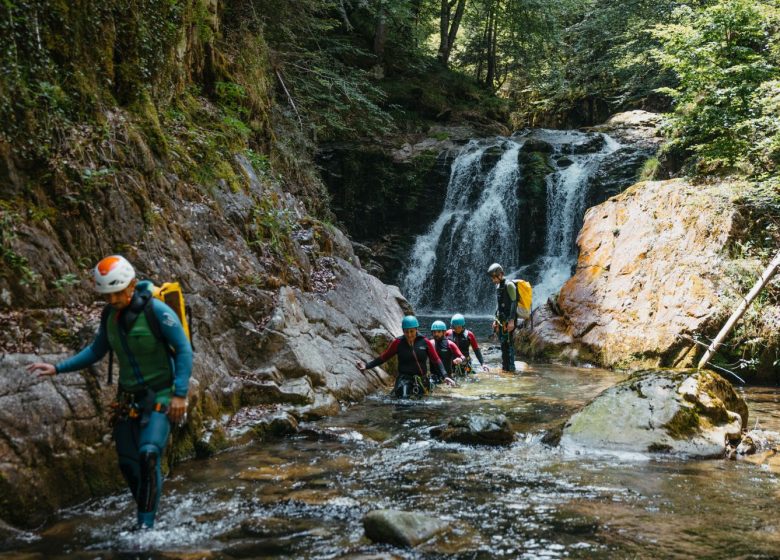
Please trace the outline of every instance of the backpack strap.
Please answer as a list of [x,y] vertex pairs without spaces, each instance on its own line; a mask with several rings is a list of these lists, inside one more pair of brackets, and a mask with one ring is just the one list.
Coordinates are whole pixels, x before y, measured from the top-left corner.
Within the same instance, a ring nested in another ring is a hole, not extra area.
[[[518,294],[517,287],[514,280],[507,280],[506,283],[507,294],[510,298],[511,301],[516,302],[518,298]],[[513,296],[514,293],[514,298]]]
[[151,297],[144,307],[143,311],[150,329],[155,338],[160,342],[164,343],[167,351],[170,353],[169,347],[162,333],[162,332],[158,317],[154,311]]
[[175,358],[175,354],[169,343],[167,341],[162,332],[159,320],[155,312],[154,313],[152,298],[150,297],[145,306],[143,312],[147,320],[147,322],[151,331],[155,337],[163,346],[166,352],[172,360]]
[[[108,318],[112,308],[111,304],[107,304],[103,309],[101,313],[100,328],[104,329],[104,332],[108,333]],[[114,355],[113,348],[111,347],[109,341],[109,351],[108,374],[108,383],[109,385],[113,383],[113,367]]]

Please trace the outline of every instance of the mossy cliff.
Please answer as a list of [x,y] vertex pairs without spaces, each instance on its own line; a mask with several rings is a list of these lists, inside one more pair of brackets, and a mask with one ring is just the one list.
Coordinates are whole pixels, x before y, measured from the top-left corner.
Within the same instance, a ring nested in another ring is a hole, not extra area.
[[[107,428],[107,406],[115,388],[103,383],[105,368],[40,380],[26,375],[23,366],[42,357],[54,362],[91,340],[100,310],[89,281],[90,268],[104,255],[119,252],[131,259],[141,277],[182,281],[194,322],[196,357],[190,396],[190,424],[178,433],[171,451],[177,458],[208,455],[241,434],[241,421],[276,426],[338,412],[339,401],[356,400],[388,381],[384,374],[360,375],[353,361],[373,354],[372,343],[387,339],[400,320],[403,298],[362,271],[348,239],[330,223],[328,196],[312,164],[313,147],[297,117],[275,98],[286,97],[261,25],[245,23],[251,2],[149,0],[142,5],[120,2],[14,0],[0,4],[0,49],[3,72],[0,76],[0,271],[0,351],[8,358],[0,362],[0,449],[5,465],[0,471],[0,518],[16,524],[38,523],[51,510],[120,487]],[[284,414],[273,422],[262,420],[265,413]],[[317,358],[323,353],[334,356],[327,364]]]

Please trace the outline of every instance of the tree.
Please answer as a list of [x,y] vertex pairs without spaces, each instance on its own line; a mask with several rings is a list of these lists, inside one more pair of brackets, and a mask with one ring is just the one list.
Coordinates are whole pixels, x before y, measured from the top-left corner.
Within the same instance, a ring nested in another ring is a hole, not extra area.
[[[653,33],[662,45],[653,53],[661,65],[673,71],[680,83],[676,86],[663,89],[676,101],[671,123],[672,149],[681,150],[693,157],[692,168],[699,172],[723,171],[738,167],[748,174],[761,167],[768,169],[777,165],[777,135],[778,125],[767,127],[766,116],[776,117],[777,94],[771,95],[779,77],[780,48],[777,37],[780,26],[780,10],[772,0],[727,0],[699,11],[687,7],[676,10],[676,23],[656,26]],[[775,149],[774,161],[761,161],[753,148],[758,143],[764,143],[768,136]]]
[[439,33],[440,39],[437,57],[442,64],[447,65],[454,46],[465,8],[466,0],[440,0],[440,26]]

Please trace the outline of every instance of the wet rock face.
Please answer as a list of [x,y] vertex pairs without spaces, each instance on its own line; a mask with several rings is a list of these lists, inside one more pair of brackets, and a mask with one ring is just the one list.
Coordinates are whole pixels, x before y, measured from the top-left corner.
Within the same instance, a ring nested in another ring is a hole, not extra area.
[[459,443],[475,445],[510,445],[514,440],[514,432],[506,417],[502,415],[491,416],[479,414],[470,414],[453,419],[444,427],[433,428],[430,432],[432,436],[445,442]]
[[690,370],[651,370],[637,373],[605,391],[572,417],[564,426],[560,443],[564,449],[650,453],[670,453],[702,457],[723,456],[730,440],[738,440],[748,421],[747,405],[726,380],[713,372]]
[[605,366],[632,369],[643,367],[678,367],[691,365],[695,355],[690,344],[679,337],[703,330],[724,313],[721,282],[725,265],[723,254],[732,233],[736,210],[723,193],[726,189],[689,184],[683,180],[640,183],[587,212],[577,242],[580,252],[575,275],[562,286],[557,302],[557,313],[546,307],[535,316],[535,329],[522,349],[537,357],[555,358],[562,350],[570,354],[564,357],[592,361]]
[[332,209],[340,221],[345,224],[351,237],[361,244],[360,257],[364,265],[385,281],[395,283],[397,273],[402,269],[415,236],[422,233],[443,208],[452,154],[457,151],[457,144],[449,140],[438,142],[426,142],[395,152],[379,147],[367,147],[363,145],[334,145],[323,148],[318,156],[323,178],[331,195]]
[[379,543],[386,543],[404,547],[414,547],[447,530],[449,524],[445,521],[433,518],[428,515],[422,513],[391,510],[375,510],[370,512],[364,517],[363,522],[366,534],[372,541]]
[[588,186],[588,191],[586,199],[586,207],[590,208],[605,201],[621,192],[628,186],[635,182],[644,164],[654,152],[648,149],[642,149],[632,146],[625,146],[608,155],[601,164],[593,179]]

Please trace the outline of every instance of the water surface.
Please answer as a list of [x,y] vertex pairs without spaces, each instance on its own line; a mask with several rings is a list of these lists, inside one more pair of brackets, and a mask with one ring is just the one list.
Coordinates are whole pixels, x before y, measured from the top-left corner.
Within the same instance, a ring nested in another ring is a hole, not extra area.
[[[129,494],[96,500],[60,514],[54,522],[9,553],[11,557],[82,558],[339,558],[386,553],[402,558],[693,558],[776,557],[780,550],[779,481],[777,475],[746,462],[721,460],[681,461],[662,456],[632,457],[568,455],[539,441],[545,430],[560,423],[581,405],[622,377],[599,369],[533,366],[518,376],[480,374],[478,381],[438,390],[427,400],[404,404],[380,393],[345,411],[341,416],[303,425],[301,436],[276,442],[256,444],[178,466],[165,487],[158,525],[153,531],[140,534],[127,531],[133,517]],[[376,507],[426,512],[451,523],[451,532],[412,551],[372,543],[363,536],[362,517]],[[429,429],[461,413],[478,412],[507,414],[519,434],[511,448],[490,449],[440,443],[429,437]],[[755,421],[766,430],[780,431],[780,410],[776,388],[752,388],[745,391]],[[493,363],[499,356],[492,350],[487,354]]]

